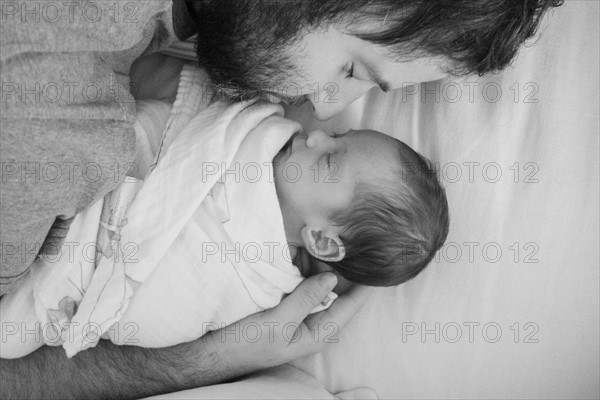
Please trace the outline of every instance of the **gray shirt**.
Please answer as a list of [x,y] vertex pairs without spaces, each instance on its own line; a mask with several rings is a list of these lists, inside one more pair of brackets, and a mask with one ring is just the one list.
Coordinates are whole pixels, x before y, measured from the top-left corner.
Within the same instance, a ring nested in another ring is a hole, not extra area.
[[[183,0],[151,0],[111,1],[86,2],[2,2],[0,31],[0,67],[1,81],[0,118],[0,155],[1,167],[0,196],[0,295],[15,289],[37,256],[54,254],[60,251],[72,218],[117,186],[133,166],[135,139],[134,129],[135,105],[129,86],[129,70],[134,60],[139,56],[163,49],[178,39],[184,39],[194,33]],[[70,244],[72,251],[90,251],[86,243]]]

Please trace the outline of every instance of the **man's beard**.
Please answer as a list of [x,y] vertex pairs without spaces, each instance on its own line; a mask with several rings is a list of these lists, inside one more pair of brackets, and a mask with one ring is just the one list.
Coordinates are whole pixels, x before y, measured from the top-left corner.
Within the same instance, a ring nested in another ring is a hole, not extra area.
[[278,65],[268,66],[264,64],[253,65],[253,66],[247,64],[249,68],[243,73],[231,69],[211,68],[207,68],[205,64],[201,62],[201,66],[207,69],[212,82],[214,92],[221,100],[234,102],[258,99],[263,99],[271,101],[280,101],[292,105],[300,105],[306,101],[306,96],[303,96],[302,91],[301,82],[291,77],[292,74],[284,72],[286,68],[281,66],[286,65],[282,62]]
[[291,50],[300,36],[302,24],[296,13],[279,9],[274,14],[264,3],[253,0],[221,0],[201,10],[195,18],[198,26],[197,53],[200,66],[206,69],[219,95],[232,101],[241,101],[263,97],[274,96],[288,103],[297,104],[304,101],[301,88],[302,76],[292,58]]

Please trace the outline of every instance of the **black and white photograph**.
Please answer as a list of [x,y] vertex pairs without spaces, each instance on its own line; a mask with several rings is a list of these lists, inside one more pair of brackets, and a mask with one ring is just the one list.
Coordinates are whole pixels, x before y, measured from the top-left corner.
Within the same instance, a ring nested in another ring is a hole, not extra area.
[[0,399],[345,399],[600,399],[600,1],[589,0],[0,0]]

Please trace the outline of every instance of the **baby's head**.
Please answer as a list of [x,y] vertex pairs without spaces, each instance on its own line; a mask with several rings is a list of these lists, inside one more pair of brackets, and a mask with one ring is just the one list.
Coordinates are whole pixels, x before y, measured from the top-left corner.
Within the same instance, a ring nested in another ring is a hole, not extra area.
[[[394,286],[410,280],[423,270],[446,239],[449,223],[447,200],[432,164],[399,140],[375,131],[350,131],[346,134],[329,136],[318,129],[307,134],[296,134],[274,158],[274,177],[288,241],[291,245],[304,248],[308,253],[330,265],[332,269],[349,281],[374,286]],[[308,275],[314,272],[304,270],[303,274]]]

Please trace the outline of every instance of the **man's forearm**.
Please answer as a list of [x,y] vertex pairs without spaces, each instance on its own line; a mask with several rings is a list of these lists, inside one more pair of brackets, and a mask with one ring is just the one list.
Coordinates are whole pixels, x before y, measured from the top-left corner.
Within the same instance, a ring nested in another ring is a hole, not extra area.
[[97,347],[80,353],[71,359],[67,358],[62,347],[43,347],[26,357],[14,360],[0,359],[0,398],[137,398],[217,383],[230,377],[225,374],[216,353],[208,350],[208,345],[200,340],[163,349],[152,349],[129,346],[117,346],[102,339]]

